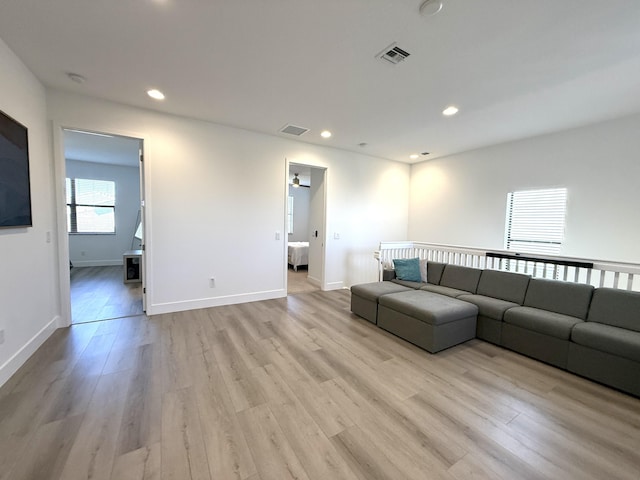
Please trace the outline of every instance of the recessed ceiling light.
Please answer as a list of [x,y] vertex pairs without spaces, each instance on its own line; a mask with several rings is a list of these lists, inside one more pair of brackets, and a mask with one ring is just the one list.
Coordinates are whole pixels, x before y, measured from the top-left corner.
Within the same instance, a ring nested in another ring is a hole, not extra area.
[[449,106],[441,113],[446,116],[450,116],[454,115],[458,112],[458,108],[454,106]]
[[147,91],[148,96],[149,96],[154,99],[159,100],[163,100],[165,99],[165,95],[160,91],[156,89],[152,89]]
[[419,158],[419,155],[417,154],[411,154],[409,158],[411,159],[415,159]]
[[329,138],[333,135],[332,134],[330,131],[326,130],[323,131],[322,131],[320,135],[324,138]]

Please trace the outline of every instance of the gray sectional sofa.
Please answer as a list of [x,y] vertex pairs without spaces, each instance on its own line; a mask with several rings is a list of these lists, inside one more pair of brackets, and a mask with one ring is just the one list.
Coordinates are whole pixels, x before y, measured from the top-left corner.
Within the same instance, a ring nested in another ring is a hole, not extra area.
[[510,308],[505,312],[502,333],[501,345],[524,354],[541,360],[561,368],[567,369],[569,344],[574,325],[585,322],[594,288],[589,285],[532,278],[529,283],[523,305]]
[[396,279],[394,270],[384,270],[383,281],[352,286],[351,308],[354,313],[390,332],[433,353],[474,338],[485,340],[640,397],[640,293],[608,288],[595,288],[589,285],[536,278],[521,274],[492,270],[484,270],[434,262],[427,262],[427,283]]
[[640,293],[608,288],[599,288],[594,291],[586,321],[575,325],[572,331],[568,357],[568,370],[572,372],[615,387],[640,397]]
[[412,342],[432,353],[436,352],[473,338],[475,334],[478,309],[475,305],[447,296],[422,290],[412,290],[380,296],[377,320],[378,326]]

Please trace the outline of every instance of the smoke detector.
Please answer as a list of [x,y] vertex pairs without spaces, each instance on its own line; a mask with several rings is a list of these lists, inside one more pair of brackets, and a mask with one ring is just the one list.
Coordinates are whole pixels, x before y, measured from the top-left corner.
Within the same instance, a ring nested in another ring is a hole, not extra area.
[[406,59],[410,54],[406,51],[397,46],[396,41],[376,55],[376,58],[379,58],[389,62],[395,65]]
[[78,84],[82,84],[85,83],[86,79],[85,77],[79,74],[71,72],[69,72],[65,75],[72,81]]
[[419,14],[426,16],[431,16],[435,15],[441,11],[443,6],[442,0],[426,0],[422,2],[419,8]]

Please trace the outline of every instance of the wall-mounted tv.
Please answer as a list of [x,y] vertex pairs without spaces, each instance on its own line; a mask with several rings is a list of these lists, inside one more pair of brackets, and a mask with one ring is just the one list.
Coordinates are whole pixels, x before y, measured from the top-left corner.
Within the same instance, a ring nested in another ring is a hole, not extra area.
[[7,115],[0,111],[0,228],[21,227],[27,227],[32,226],[28,144],[28,135],[27,128]]

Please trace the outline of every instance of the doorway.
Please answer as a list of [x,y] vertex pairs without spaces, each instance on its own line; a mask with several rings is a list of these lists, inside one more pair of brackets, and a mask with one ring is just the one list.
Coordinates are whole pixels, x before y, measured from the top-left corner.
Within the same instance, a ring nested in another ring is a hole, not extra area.
[[287,227],[287,294],[303,293],[321,290],[324,284],[325,243],[325,229],[326,169],[298,163],[289,163],[288,168],[286,223]]
[[73,324],[140,315],[144,313],[144,262],[142,238],[144,215],[143,208],[144,188],[141,159],[143,143],[141,139],[103,133],[72,129],[63,129],[66,224],[68,239],[70,300],[70,317]]

